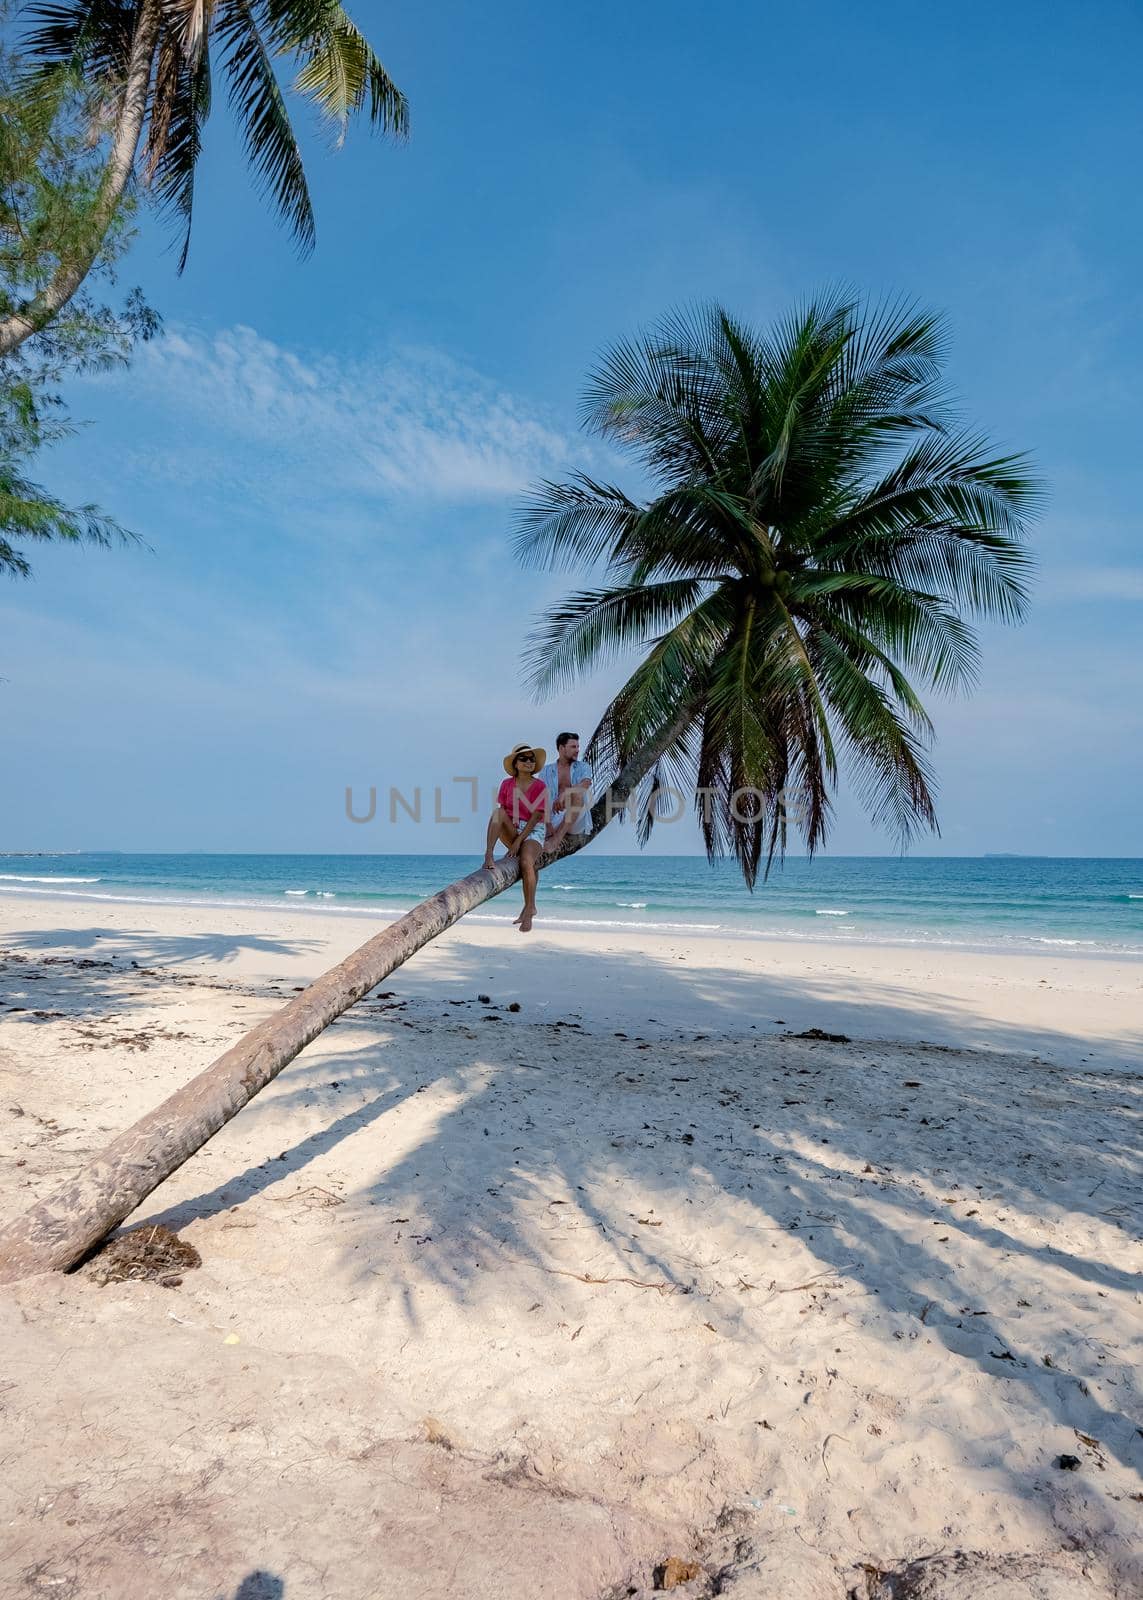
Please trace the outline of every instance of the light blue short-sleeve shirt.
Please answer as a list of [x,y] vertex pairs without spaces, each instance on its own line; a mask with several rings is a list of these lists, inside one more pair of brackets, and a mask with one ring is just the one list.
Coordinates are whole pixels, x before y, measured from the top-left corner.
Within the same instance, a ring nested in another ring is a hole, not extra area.
[[[558,760],[547,763],[538,775],[548,789],[553,807],[558,793]],[[578,760],[571,764],[571,774],[570,781],[574,786],[590,785],[592,780],[592,768],[586,761]],[[569,831],[579,834],[590,829],[590,793],[588,802],[579,818]],[[558,823],[560,813],[553,818]]]

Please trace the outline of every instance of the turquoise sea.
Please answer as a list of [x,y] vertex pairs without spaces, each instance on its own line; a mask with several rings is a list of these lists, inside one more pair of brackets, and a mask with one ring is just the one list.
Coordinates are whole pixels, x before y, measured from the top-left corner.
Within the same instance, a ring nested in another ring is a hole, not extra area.
[[[731,862],[710,865],[701,857],[603,856],[584,853],[545,872],[540,885],[541,912],[547,926],[669,930],[791,940],[821,940],[1143,956],[1143,859],[847,857],[791,858],[751,895]],[[287,907],[295,912],[351,913],[389,920],[479,864],[472,856],[356,855],[124,854],[0,855],[0,893],[79,900],[90,908],[104,902]],[[516,906],[506,897],[472,914],[473,921],[511,921]]]

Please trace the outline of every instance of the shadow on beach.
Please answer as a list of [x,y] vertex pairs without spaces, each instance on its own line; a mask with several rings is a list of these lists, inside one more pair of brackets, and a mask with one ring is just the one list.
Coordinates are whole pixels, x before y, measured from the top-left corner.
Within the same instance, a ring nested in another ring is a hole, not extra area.
[[[464,924],[428,946],[384,982],[405,997],[436,1007],[446,997],[486,990],[503,1003],[519,999],[532,1021],[583,1017],[577,1006],[587,996],[595,1028],[626,1029],[634,1017],[646,1039],[696,1032],[772,1035],[814,1027],[859,1038],[1039,1055],[1052,1063],[1079,1067],[1089,1064],[1135,1073],[1143,1069],[1143,1024],[1124,1034],[1082,1038],[1051,1027],[984,1016],[965,997],[941,985],[941,952],[934,948],[922,1000],[917,985],[870,978],[852,969],[846,947],[808,942],[796,948],[806,965],[793,974],[766,971],[773,952],[788,953],[788,945],[760,940],[750,946],[753,971],[698,965],[696,944],[687,953],[639,951],[594,955],[581,944],[573,950],[544,942],[542,929],[527,946],[466,944]],[[211,974],[183,970],[197,963],[226,965],[248,955],[267,957],[266,966],[303,957],[306,971],[223,981],[217,986],[285,998],[332,962],[327,938],[274,937],[241,931],[167,936],[145,929],[61,927],[26,933],[0,933],[0,972],[5,951],[13,952],[19,964],[4,973],[6,993],[27,980],[37,962],[55,966],[79,1015],[91,1008],[131,999],[130,982],[151,977],[209,985]],[[647,998],[648,978],[656,984],[652,1013]]]
[[[498,1258],[549,1272],[552,1235],[573,1212],[591,1244],[623,1237],[623,1274],[685,1293],[729,1290],[712,1268],[638,1229],[607,1198],[618,1177],[660,1213],[693,1203],[692,1237],[731,1208],[762,1247],[773,1230],[795,1232],[823,1272],[897,1317],[922,1318],[926,1332],[983,1374],[1028,1387],[1047,1421],[1094,1435],[1122,1462],[1143,1467],[1143,1438],[1132,1418],[1097,1401],[1083,1381],[997,1331],[1010,1307],[978,1307],[978,1286],[955,1262],[958,1247],[976,1244],[1024,1267],[1019,1279],[1101,1298],[1137,1293],[1138,1279],[1119,1258],[1082,1255],[1023,1239],[1002,1226],[1006,1207],[1034,1220],[1060,1207],[1129,1236],[1138,1193],[1139,1082],[1121,1074],[1062,1068],[1000,1050],[1017,1035],[989,1024],[990,1050],[965,1057],[945,1046],[893,1044],[902,1019],[883,992],[863,1010],[867,1035],[842,1042],[796,1038],[769,1020],[788,1011],[789,986],[751,975],[712,989],[711,973],[672,972],[681,1004],[740,1018],[737,1037],[680,1031],[656,1037],[628,1029],[588,1035],[570,1012],[547,1020],[508,1012],[503,988],[489,1008],[472,1000],[476,985],[489,986],[487,957],[460,949],[433,981],[437,999],[398,1001],[377,1012],[365,1001],[287,1070],[273,1092],[276,1117],[291,1109],[319,1128],[215,1188],[150,1215],[175,1228],[249,1203],[288,1174],[312,1178],[343,1141],[365,1131],[376,1144],[377,1178],[343,1197],[360,1222],[343,1266],[361,1283],[377,1270],[408,1306],[410,1329],[421,1331],[410,1290],[431,1279],[462,1304]],[[384,1119],[431,1086],[449,1106],[412,1150],[387,1161]],[[404,1283],[383,1220],[399,1213],[427,1240]],[[639,961],[626,976],[612,952],[594,973],[589,957],[576,956],[577,984],[637,982]],[[1115,1130],[1099,1143],[1076,1148],[1073,1119],[1091,1107]],[[441,1044],[441,1066],[425,1050],[403,1051],[404,1027]],[[246,1138],[257,1145],[261,1101],[242,1116]],[[804,1001],[827,1033],[836,1017],[813,1000]],[[635,1094],[645,1121],[634,1131],[623,1104]],[[969,1203],[983,1194],[998,1215],[986,1221]]]
[[[498,1315],[523,1323],[552,1271],[629,1296],[658,1288],[684,1316],[749,1350],[759,1331],[757,1311],[776,1290],[766,1271],[775,1239],[794,1239],[809,1258],[796,1278],[835,1290],[871,1343],[886,1387],[911,1338],[930,1338],[987,1385],[991,1404],[1012,1385],[1044,1425],[1095,1439],[1110,1461],[1143,1467],[1143,1439],[1114,1378],[1096,1394],[1081,1371],[1020,1337],[1019,1292],[1049,1327],[1074,1314],[1090,1329],[1119,1318],[1139,1285],[1126,1253],[1138,1200],[1140,1081],[1125,1072],[1139,1037],[1102,1042],[1121,1070],[1095,1070],[1082,1060],[1099,1042],[979,1016],[935,980],[928,991],[845,975],[845,954],[822,945],[820,973],[767,973],[763,946],[754,971],[724,970],[668,954],[566,952],[539,939],[525,951],[445,937],[330,1028],[209,1147],[211,1166],[194,1157],[178,1179],[130,1222],[159,1221],[177,1229],[236,1213],[222,1225],[288,1224],[293,1260],[317,1251],[326,1283],[332,1258],[361,1319],[378,1300],[394,1309],[414,1339],[434,1335],[423,1311],[426,1285],[478,1315],[494,1273]],[[128,1004],[136,974],[122,960],[194,962],[215,942],[96,930],[119,940],[115,970],[55,964],[36,988],[67,990],[75,1007]],[[1041,1468],[997,1454],[993,1428],[965,1413],[954,1434],[967,1462],[999,1476],[1049,1524]],[[234,938],[222,948],[307,957],[303,942]],[[78,944],[71,930],[29,938],[28,961]],[[1072,1219],[1061,1249],[1040,1223],[1059,1215]],[[210,984],[210,977],[169,969],[157,980]],[[196,1176],[221,1170],[234,1175],[194,1193]],[[641,1226],[653,1216],[686,1220],[683,1228]],[[988,1262],[988,1299],[973,1264]],[[394,1222],[408,1222],[408,1238],[395,1246]],[[796,1368],[798,1328],[787,1324]],[[810,1029],[847,1038],[797,1037]],[[1090,1125],[1099,1140],[1076,1143]]]
[[132,962],[139,967],[158,966],[171,967],[194,962],[229,963],[250,952],[272,956],[290,956],[324,949],[324,939],[277,938],[244,931],[203,934],[167,935],[145,928],[65,927],[25,933],[0,932],[0,948],[38,956],[55,951],[96,952],[101,961],[130,968]]
[[173,984],[217,988],[253,995],[288,998],[294,986],[291,979],[227,979],[215,975],[215,970],[253,954],[267,958],[267,964],[292,958],[319,956],[326,946],[321,939],[278,938],[243,932],[163,936],[149,929],[92,928],[56,929],[26,933],[0,932],[0,1017],[12,1021],[22,1013],[33,1022],[43,1017],[112,1021],[157,987]]
[[243,1578],[234,1593],[233,1600],[284,1600],[286,1589],[285,1583],[280,1577],[261,1569],[252,1571]]

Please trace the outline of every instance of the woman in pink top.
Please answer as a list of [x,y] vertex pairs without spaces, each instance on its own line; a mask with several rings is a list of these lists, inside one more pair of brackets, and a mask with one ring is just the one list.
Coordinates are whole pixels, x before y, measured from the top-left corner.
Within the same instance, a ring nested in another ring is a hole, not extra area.
[[536,909],[537,860],[545,841],[550,802],[547,787],[535,774],[546,760],[546,750],[521,742],[504,759],[504,768],[508,775],[498,790],[497,801],[488,824],[484,865],[486,869],[493,865],[493,849],[498,840],[505,845],[509,856],[519,856],[524,905],[516,922],[521,932],[530,932]]

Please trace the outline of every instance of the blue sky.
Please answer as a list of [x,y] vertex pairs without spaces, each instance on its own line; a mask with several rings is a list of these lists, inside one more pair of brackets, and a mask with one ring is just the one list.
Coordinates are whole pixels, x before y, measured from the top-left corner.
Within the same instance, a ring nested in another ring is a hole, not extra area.
[[[401,149],[356,132],[336,155],[310,140],[318,251],[302,263],[253,192],[232,141],[221,96],[209,129],[189,269],[178,280],[164,227],[148,216],[123,280],[141,283],[169,329],[124,376],[75,384],[70,399],[91,427],[46,460],[41,475],[64,497],[96,500],[145,538],[149,550],[36,552],[34,581],[0,587],[1,848],[448,851],[477,848],[478,823],[354,826],[344,819],[344,787],[435,785],[472,772],[492,788],[502,750],[521,736],[547,742],[560,724],[588,730],[615,671],[537,709],[521,687],[518,659],[530,618],[563,583],[517,570],[508,551],[514,502],[532,479],[584,466],[625,475],[576,425],[583,373],[601,347],[681,302],[712,297],[761,322],[831,282],[914,296],[947,312],[954,338],[950,373],[970,415],[1004,445],[1033,450],[1052,495],[1035,537],[1042,570],[1028,624],[986,631],[982,683],[971,699],[933,702],[943,838],[918,844],[922,853],[1140,854],[1143,774],[1141,344],[1141,17],[1136,6],[740,4],[423,5],[361,3],[352,8],[412,101],[413,140]],[[891,850],[842,793],[830,848],[841,854]],[[693,829],[664,829],[658,849],[694,851]]]

